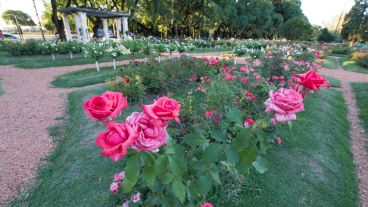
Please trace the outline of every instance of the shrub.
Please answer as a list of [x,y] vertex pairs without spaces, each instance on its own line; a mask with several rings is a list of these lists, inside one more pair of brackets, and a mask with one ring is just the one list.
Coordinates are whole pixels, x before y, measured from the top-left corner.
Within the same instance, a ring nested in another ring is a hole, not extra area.
[[141,100],[145,93],[145,88],[142,82],[142,78],[138,75],[132,74],[128,75],[124,75],[126,76],[121,75],[111,79],[107,82],[109,90],[123,93],[125,97],[126,96],[127,96],[129,101],[131,102],[135,102]]
[[38,41],[32,40],[26,40],[28,41],[10,42],[7,45],[7,50],[10,54],[14,56],[27,55],[37,55],[42,54],[42,48]]
[[357,52],[352,53],[351,58],[353,60],[358,64],[363,67],[366,68],[368,68],[368,53],[366,52],[361,52],[357,51]]
[[332,53],[334,54],[345,55],[350,55],[351,51],[350,47],[348,45],[344,44],[338,44],[340,45],[336,45],[331,48],[332,49]]

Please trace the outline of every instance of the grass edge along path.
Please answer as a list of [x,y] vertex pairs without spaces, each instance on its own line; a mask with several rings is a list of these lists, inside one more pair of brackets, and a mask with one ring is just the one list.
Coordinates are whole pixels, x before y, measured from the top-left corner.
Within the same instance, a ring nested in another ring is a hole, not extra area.
[[[365,130],[365,133],[367,137],[368,135],[368,109],[367,105],[368,101],[368,83],[351,83],[353,90],[355,94],[356,99],[358,108],[359,108],[359,116],[362,124]],[[366,150],[368,150],[368,143],[366,143]]]
[[339,62],[343,68],[345,70],[346,70],[359,73],[368,73],[368,68],[365,68],[357,64],[355,61],[351,60],[349,56],[344,56],[339,58]]
[[[226,200],[231,204],[224,203],[224,206],[309,206],[313,205],[330,206],[357,206],[357,193],[354,166],[349,148],[348,132],[349,124],[346,118],[347,110],[340,92],[333,90],[324,90],[323,92],[311,95],[306,104],[307,111],[298,114],[299,121],[294,122],[291,132],[287,126],[281,127],[280,132],[283,142],[279,147],[274,148],[267,158],[270,164],[270,170],[263,175],[255,174],[244,185],[239,187],[239,183],[235,184],[234,190],[240,190],[237,195],[232,195],[227,200],[226,195],[219,192],[215,195],[221,195],[221,201]],[[69,93],[67,110],[68,114],[63,127],[54,127],[50,132],[57,137],[64,133],[63,139],[58,139],[54,152],[49,156],[47,164],[40,168],[36,183],[29,192],[26,192],[10,205],[15,206],[121,206],[120,199],[108,192],[112,174],[120,170],[119,165],[112,165],[110,160],[99,155],[99,149],[94,143],[95,135],[104,128],[96,122],[89,122],[82,109],[83,101],[90,96],[98,94],[104,91],[105,87],[90,89],[83,89]],[[131,105],[129,110],[124,113],[128,114],[139,106]],[[215,196],[211,201],[218,201]]]

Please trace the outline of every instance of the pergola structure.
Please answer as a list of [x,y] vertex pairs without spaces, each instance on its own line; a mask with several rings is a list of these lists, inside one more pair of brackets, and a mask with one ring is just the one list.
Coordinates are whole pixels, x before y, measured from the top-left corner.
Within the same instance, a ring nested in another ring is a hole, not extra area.
[[117,11],[99,9],[89,8],[84,8],[78,7],[72,6],[74,7],[67,7],[58,11],[63,13],[63,21],[65,29],[66,37],[67,40],[71,40],[72,38],[70,26],[68,18],[68,15],[73,15],[74,18],[78,41],[85,43],[89,42],[90,40],[88,29],[87,20],[87,16],[98,17],[102,19],[104,35],[106,40],[110,39],[109,38],[108,27],[108,19],[115,19],[116,23],[116,27],[117,39],[121,39],[123,34],[124,39],[127,39],[128,23],[128,17],[131,15],[126,13]]

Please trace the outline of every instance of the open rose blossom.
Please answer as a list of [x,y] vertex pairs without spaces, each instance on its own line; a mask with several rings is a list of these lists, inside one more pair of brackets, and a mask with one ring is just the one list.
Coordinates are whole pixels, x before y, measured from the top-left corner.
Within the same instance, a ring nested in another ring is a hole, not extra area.
[[133,112],[126,120],[127,123],[138,130],[138,137],[134,144],[133,144],[132,148],[141,151],[148,151],[157,152],[160,146],[161,146],[167,142],[168,136],[166,129],[168,122],[160,119],[154,119],[145,113]]
[[331,86],[327,84],[328,80],[321,76],[316,72],[312,69],[307,72],[303,74],[297,74],[297,77],[299,77],[299,84],[306,88],[306,89],[315,91],[320,90],[320,86],[321,88],[322,86],[328,88]]
[[113,161],[117,161],[123,158],[126,154],[128,148],[132,146],[137,139],[138,135],[137,130],[133,128],[129,125],[125,123],[106,122],[108,129],[104,132],[100,133],[97,137],[95,143],[104,150],[100,154],[103,156],[109,156]]
[[150,105],[142,105],[142,108],[144,112],[145,113],[149,116],[154,119],[171,120],[175,120],[176,122],[180,122],[179,115],[181,105],[175,100],[167,97],[161,97],[152,104]]
[[84,103],[83,107],[86,113],[90,118],[94,120],[98,120],[102,121],[109,117],[114,118],[118,116],[120,114],[121,110],[126,109],[128,106],[127,97],[122,97],[124,96],[120,93],[107,91],[100,96],[93,96],[88,100]]
[[213,204],[206,202],[208,203],[204,203],[200,205],[202,206],[199,207],[214,207]]
[[297,91],[294,89],[290,89],[280,88],[278,91],[274,92],[275,91],[270,91],[269,95],[269,99],[264,103],[266,107],[266,112],[270,112],[275,113],[275,118],[277,122],[285,122],[291,120],[296,120],[296,113],[304,110],[303,98],[301,94]]

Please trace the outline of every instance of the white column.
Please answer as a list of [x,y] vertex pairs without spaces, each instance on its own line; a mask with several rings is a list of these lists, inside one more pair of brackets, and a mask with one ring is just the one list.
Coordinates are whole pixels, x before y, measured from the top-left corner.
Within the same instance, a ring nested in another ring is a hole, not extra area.
[[72,40],[72,38],[70,26],[68,18],[68,16],[64,14],[62,17],[64,25],[65,30],[66,38],[67,41]]
[[83,43],[86,43],[90,41],[88,29],[88,25],[86,13],[84,12],[78,12],[79,15],[81,19],[81,26],[82,30],[81,34]]
[[82,38],[81,33],[82,32],[81,21],[80,15],[77,13],[73,13],[75,24],[75,28],[77,35],[77,40],[80,42],[82,42]]
[[127,36],[126,32],[128,31],[128,18],[127,17],[123,17],[123,35],[125,40],[127,40]]
[[104,34],[105,40],[109,40],[108,24],[108,20],[106,19],[102,19],[103,27]]
[[121,28],[122,30],[121,26],[122,28],[122,23],[121,18],[117,18],[116,21],[116,34],[117,32],[116,36],[117,34],[117,39],[120,40],[121,38]]

